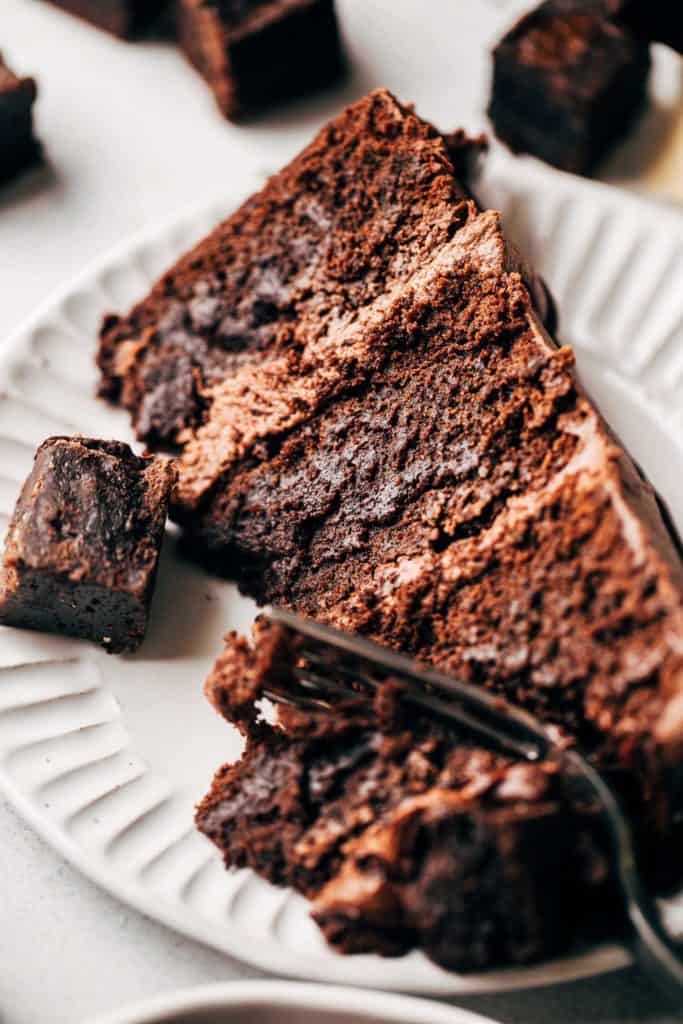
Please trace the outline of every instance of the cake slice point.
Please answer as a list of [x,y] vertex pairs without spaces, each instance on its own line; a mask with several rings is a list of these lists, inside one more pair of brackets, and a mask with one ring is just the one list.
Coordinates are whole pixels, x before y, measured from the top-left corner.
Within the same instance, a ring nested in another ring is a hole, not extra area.
[[[148,295],[125,316],[109,315],[102,326],[98,362],[101,371],[100,394],[130,410],[138,437],[154,447],[176,447],[184,432],[201,422],[207,406],[206,392],[242,366],[273,358],[327,332],[338,320],[350,320],[395,282],[407,278],[431,250],[457,230],[466,189],[455,177],[447,140],[384,90],[377,90],[350,106],[324,128],[307,148],[163,276]],[[460,136],[451,145],[461,158],[469,149]]]

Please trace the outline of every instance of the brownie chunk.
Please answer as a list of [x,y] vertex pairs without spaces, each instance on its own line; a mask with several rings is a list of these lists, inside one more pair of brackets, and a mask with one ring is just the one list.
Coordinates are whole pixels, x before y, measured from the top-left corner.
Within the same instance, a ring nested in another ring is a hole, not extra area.
[[207,694],[220,712],[239,725],[248,738],[242,760],[221,769],[197,812],[197,826],[221,849],[227,867],[249,867],[277,885],[291,885],[313,900],[313,915],[328,940],[339,952],[399,955],[417,947],[445,968],[463,971],[530,962],[566,949],[580,925],[590,927],[589,901],[595,911],[608,897],[606,863],[592,835],[590,815],[571,806],[555,764],[524,765],[482,749],[446,725],[405,713],[390,692],[379,696],[376,708],[350,703],[327,715],[280,708],[276,727],[259,720],[255,702],[271,678],[286,691],[297,649],[280,629],[261,624],[253,647],[233,634],[207,683]]
[[0,586],[0,620],[5,624],[61,633],[97,641],[109,652],[134,651],[144,638],[154,585],[174,472],[167,460],[136,457],[127,444],[76,437],[51,437],[38,448],[31,473],[24,484],[9,527]]
[[629,29],[625,22],[611,15],[604,0],[547,0],[523,18],[505,36],[493,51],[494,74],[489,114],[497,134],[513,151],[532,154],[562,169],[578,173],[589,173],[628,132],[645,102],[650,60],[648,41]]
[[179,36],[185,53],[213,90],[220,110],[229,118],[237,118],[243,115],[333,84],[342,76],[344,66],[333,0],[179,0]]
[[89,22],[101,29],[123,38],[133,37],[145,29],[170,6],[170,0],[49,0],[52,4]]
[[29,77],[19,78],[4,63],[0,54],[0,184],[7,182],[28,166],[35,162],[40,152],[39,147],[33,135],[33,125],[32,110],[37,93],[35,81]]

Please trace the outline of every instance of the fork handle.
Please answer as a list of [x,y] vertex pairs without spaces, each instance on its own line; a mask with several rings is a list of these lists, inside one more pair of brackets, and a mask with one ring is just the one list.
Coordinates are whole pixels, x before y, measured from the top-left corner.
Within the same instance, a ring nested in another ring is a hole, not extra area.
[[[681,944],[669,935],[655,902],[644,889],[640,881],[629,874],[623,878],[620,871],[620,882],[633,934],[632,949],[637,960],[647,972],[663,994],[668,997],[679,1011],[683,1008],[683,965]],[[635,882],[638,891],[633,891]]]
[[646,890],[641,881],[637,866],[631,830],[610,787],[596,770],[574,749],[563,753],[561,759],[571,776],[589,783],[602,808],[604,820],[608,827],[616,876],[622,895],[625,911],[631,926],[632,934],[631,947],[635,957],[665,996],[672,1001],[679,1011],[683,1005],[683,963],[680,946],[667,931],[655,901]]

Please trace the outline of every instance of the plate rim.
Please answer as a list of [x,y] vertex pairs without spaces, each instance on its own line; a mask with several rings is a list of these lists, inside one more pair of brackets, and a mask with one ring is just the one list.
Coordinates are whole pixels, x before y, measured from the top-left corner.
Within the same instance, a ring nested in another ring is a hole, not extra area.
[[[142,883],[108,868],[97,853],[81,848],[56,821],[40,814],[33,801],[12,780],[0,762],[0,789],[34,830],[83,875],[116,898],[178,932],[251,965],[288,977],[300,977],[313,981],[326,981],[330,976],[323,963],[309,961],[306,969],[296,970],[291,962],[284,968],[279,955],[272,956],[264,947],[256,957],[234,943],[230,949],[220,935],[213,941],[197,916],[180,913],[171,899],[158,901]],[[136,231],[108,249],[46,297],[36,310],[8,335],[0,351],[0,399],[12,393],[5,379],[20,351],[30,356],[29,338],[33,331],[50,318],[71,295],[90,286],[108,269],[126,262],[134,251],[166,239],[172,242],[174,233],[215,215],[220,219],[251,193],[251,183],[243,182],[238,190],[222,189]],[[473,974],[456,974],[436,968],[429,989],[412,984],[381,986],[396,991],[428,992],[434,995],[486,993],[555,984],[620,969],[631,963],[631,955],[618,943],[604,943],[583,952],[523,967],[497,968]],[[597,191],[618,208],[624,204],[647,210],[671,228],[672,217],[683,240],[683,212],[669,211],[648,198],[620,192],[612,186],[576,178],[537,167],[533,173],[540,176],[549,192],[571,194],[577,188],[586,193]],[[521,176],[528,186],[530,166],[520,170],[515,160],[498,152],[491,168],[492,172],[515,168],[513,179]],[[349,984],[365,990],[379,987],[376,977],[362,978],[362,968]],[[353,958],[337,956],[340,979],[354,973]],[[641,390],[642,397],[648,399],[647,391]],[[255,176],[257,187],[263,179]]]
[[[155,1024],[157,1015],[232,1008],[251,1008],[332,1011],[368,1014],[380,1021],[379,1014],[390,1015],[403,1024],[421,1024],[428,1019],[431,1024],[497,1024],[493,1019],[471,1010],[421,997],[348,986],[270,979],[251,979],[216,983],[180,989],[143,999],[86,1019],[85,1024]],[[169,1016],[168,1024],[175,1019]]]

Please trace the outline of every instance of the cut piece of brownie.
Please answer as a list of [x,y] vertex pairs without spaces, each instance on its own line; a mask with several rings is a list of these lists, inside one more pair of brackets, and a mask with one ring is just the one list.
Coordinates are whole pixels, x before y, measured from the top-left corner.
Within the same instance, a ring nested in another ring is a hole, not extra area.
[[648,41],[630,30],[625,23],[611,14],[604,0],[546,0],[515,24],[493,51],[494,74],[489,115],[499,138],[515,152],[529,153],[568,172],[589,173],[624,138],[644,106],[650,62]]
[[677,541],[664,522],[653,493],[617,444],[575,380],[570,350],[557,348],[543,330],[494,212],[479,213],[470,204],[468,220],[408,277],[355,317],[306,345],[259,365],[246,366],[213,390],[206,420],[180,456],[175,512],[193,549],[212,570],[238,579],[244,592],[263,602],[278,603],[416,655],[467,680],[499,691],[574,735],[619,782],[641,822],[658,868],[681,870],[673,834],[683,806],[683,573]]
[[33,135],[33,106],[37,93],[36,85],[34,79],[27,77],[17,77],[4,62],[0,54],[0,184],[5,183],[13,178],[20,172],[35,162],[39,155],[40,149]]
[[[464,187],[455,179],[448,146],[438,133],[380,89],[345,110],[293,161],[165,275],[148,296],[125,317],[108,317],[103,326],[98,362],[102,372],[101,393],[130,410],[138,436],[152,446],[174,445],[202,418],[209,389],[244,364],[271,358],[327,333],[335,322],[350,319],[392,285],[406,279],[431,251],[455,231],[463,215]],[[449,142],[460,158],[469,151],[461,138]]]
[[399,955],[417,947],[445,968],[465,970],[528,962],[565,950],[580,923],[587,928],[586,900],[595,908],[607,896],[605,860],[592,836],[590,815],[573,809],[554,764],[523,765],[480,748],[450,728],[403,711],[390,692],[379,695],[376,710],[353,702],[328,715],[280,709],[277,727],[258,720],[255,702],[273,679],[286,692],[297,648],[280,629],[261,624],[253,647],[233,634],[207,683],[207,693],[217,708],[248,735],[243,759],[221,769],[197,812],[197,826],[221,849],[228,867],[250,867],[275,884],[293,886],[313,900],[313,916],[332,945],[341,952]]
[[129,38],[137,35],[150,26],[170,5],[170,0],[48,0],[54,5],[93,24],[97,27],[122,38]]
[[178,13],[180,43],[188,58],[210,85],[221,111],[229,118],[236,118],[331,85],[340,79],[345,68],[333,0],[179,0]]
[[9,527],[0,582],[0,622],[10,625],[61,633],[96,641],[110,652],[134,651],[144,639],[174,474],[167,460],[136,457],[127,444],[76,437],[51,437],[39,447],[31,473],[24,484]]

